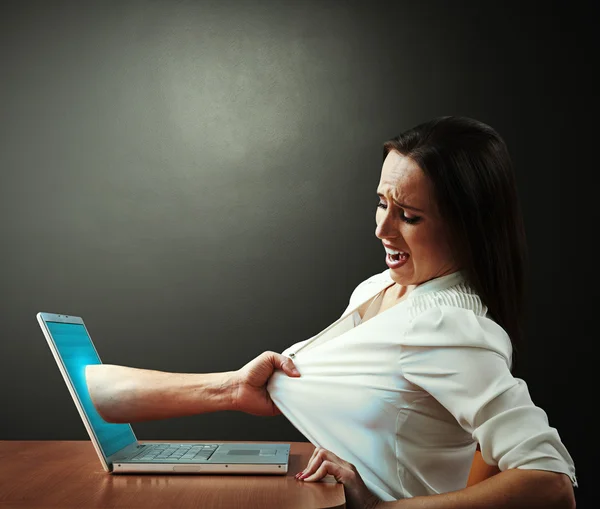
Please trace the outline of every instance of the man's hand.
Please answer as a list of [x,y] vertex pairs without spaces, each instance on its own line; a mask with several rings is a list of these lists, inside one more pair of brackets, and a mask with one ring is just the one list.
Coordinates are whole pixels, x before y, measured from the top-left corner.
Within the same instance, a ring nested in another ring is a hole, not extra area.
[[255,415],[266,416],[273,416],[281,413],[272,401],[266,389],[267,382],[276,369],[282,369],[287,376],[299,378],[300,374],[289,357],[270,351],[265,351],[233,374],[232,389],[233,409]]
[[355,467],[348,462],[343,460],[331,452],[318,446],[314,451],[309,461],[307,466],[303,471],[296,475],[296,479],[308,482],[318,481],[328,475],[334,476],[337,482],[342,483],[347,497],[349,509],[374,509],[381,506],[383,503],[381,499],[369,491]]

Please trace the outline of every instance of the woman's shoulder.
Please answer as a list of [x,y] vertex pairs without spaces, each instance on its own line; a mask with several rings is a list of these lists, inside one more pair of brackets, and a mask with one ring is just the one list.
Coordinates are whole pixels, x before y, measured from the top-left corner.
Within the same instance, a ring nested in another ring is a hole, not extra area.
[[468,282],[464,275],[460,271],[427,282],[418,286],[410,295],[411,306],[410,307],[410,312],[413,318],[422,313],[430,309],[436,309],[442,306],[455,309],[470,311],[478,316],[487,316],[488,312],[487,307],[478,294]]
[[505,330],[489,316],[488,308],[462,273],[458,272],[426,283],[412,292],[410,303],[406,308],[409,324],[404,337],[405,344],[434,347],[470,347],[492,350],[510,360],[512,353],[511,340]]
[[512,346],[509,336],[501,326],[484,313],[478,312],[477,306],[473,307],[469,303],[459,301],[453,303],[439,302],[435,305],[428,305],[417,312],[413,311],[413,315],[408,326],[404,332],[402,344],[406,346],[437,348],[473,348],[489,350],[504,357],[510,364],[512,356]]

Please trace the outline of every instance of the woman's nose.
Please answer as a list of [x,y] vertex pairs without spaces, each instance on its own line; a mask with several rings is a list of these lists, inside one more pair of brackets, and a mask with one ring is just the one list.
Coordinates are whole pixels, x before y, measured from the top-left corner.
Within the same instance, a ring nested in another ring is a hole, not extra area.
[[375,233],[376,237],[380,239],[397,237],[398,235],[397,229],[394,224],[394,222],[389,216],[389,214],[384,214],[378,219]]

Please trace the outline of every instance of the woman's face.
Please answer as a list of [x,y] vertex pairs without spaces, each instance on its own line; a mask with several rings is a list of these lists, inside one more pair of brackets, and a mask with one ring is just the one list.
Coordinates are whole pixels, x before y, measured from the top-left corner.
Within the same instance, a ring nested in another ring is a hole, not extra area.
[[433,191],[430,180],[413,160],[392,149],[387,156],[383,164],[381,177],[377,190],[379,202],[376,214],[376,235],[387,248],[400,252],[399,256],[386,254],[386,259],[392,279],[397,283],[404,286],[421,284],[431,279],[449,274],[459,269],[454,262],[443,219],[439,215],[433,196]]

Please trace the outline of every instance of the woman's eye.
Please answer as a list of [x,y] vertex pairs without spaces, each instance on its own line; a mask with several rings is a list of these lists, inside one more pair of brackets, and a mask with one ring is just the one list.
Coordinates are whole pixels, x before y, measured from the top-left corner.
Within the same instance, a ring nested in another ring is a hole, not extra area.
[[[404,214],[404,210],[401,213],[401,219],[408,224],[416,224],[420,221],[421,217],[415,216],[409,217]],[[379,201],[377,205],[378,208],[386,209],[387,205],[380,201]]]
[[415,224],[419,222],[421,218],[417,216],[408,217],[403,214],[405,213],[402,213],[402,220],[409,224]]

